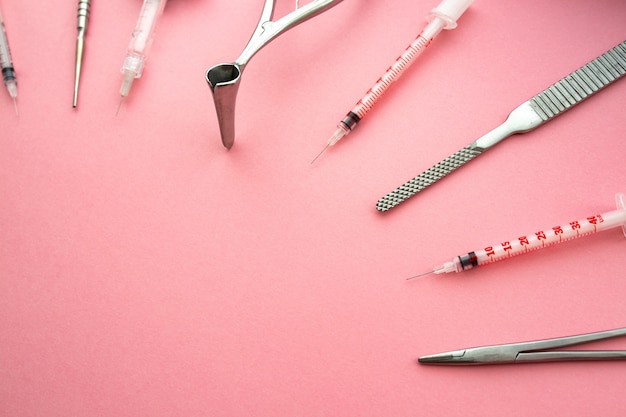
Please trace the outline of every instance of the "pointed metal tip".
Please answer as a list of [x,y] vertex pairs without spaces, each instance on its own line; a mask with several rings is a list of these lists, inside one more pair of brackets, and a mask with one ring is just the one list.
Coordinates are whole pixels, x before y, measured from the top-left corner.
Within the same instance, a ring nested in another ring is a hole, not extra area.
[[428,275],[433,273],[435,271],[428,271],[426,272],[406,278],[406,280],[410,280],[424,276]]
[[471,349],[462,349],[460,350],[450,351],[446,352],[438,353],[422,356],[418,358],[418,362],[422,364],[443,365],[453,365],[457,364],[460,365],[467,364],[476,363],[475,359],[473,358],[471,352],[470,354]]
[[85,32],[79,28],[79,32],[76,40],[75,57],[75,66],[73,96],[73,100],[72,107],[75,108],[77,107],[78,93],[79,88],[83,57],[84,47],[84,36]]
[[426,355],[418,358],[418,363],[425,364],[436,364],[449,363],[453,361],[454,357],[448,353],[438,354]]
[[124,97],[122,96],[120,96],[119,104],[118,105],[115,116],[116,116],[116,118],[119,113]]
[[330,145],[331,144],[327,144],[317,156],[312,160],[310,164],[312,165],[326,150]]
[[[73,94],[72,107],[75,108],[77,107],[78,95],[79,81],[79,77],[78,72],[77,73],[77,75],[75,79]],[[78,71],[81,71],[80,70],[77,66],[77,72]]]
[[18,108],[17,105],[16,100],[17,99],[13,98],[14,108],[16,116],[19,116]]

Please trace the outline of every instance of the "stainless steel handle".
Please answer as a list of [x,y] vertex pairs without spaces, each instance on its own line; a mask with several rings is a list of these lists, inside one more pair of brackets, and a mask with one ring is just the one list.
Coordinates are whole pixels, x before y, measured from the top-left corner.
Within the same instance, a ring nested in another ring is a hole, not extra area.
[[431,185],[512,134],[528,132],[559,115],[622,77],[626,74],[626,40],[544,90],[522,104],[512,111],[505,122],[462,149],[410,180],[378,200],[376,207],[378,211],[384,212],[396,206]]
[[591,96],[626,74],[626,40],[552,85],[529,100],[530,104],[537,114],[545,121],[550,120]]

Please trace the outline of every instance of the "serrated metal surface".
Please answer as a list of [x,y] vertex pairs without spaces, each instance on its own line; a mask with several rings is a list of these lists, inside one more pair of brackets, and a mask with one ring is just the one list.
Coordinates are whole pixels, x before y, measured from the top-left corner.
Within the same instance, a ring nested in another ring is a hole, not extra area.
[[619,44],[603,54],[531,98],[529,102],[538,115],[545,121],[558,115],[609,85],[626,74],[626,41]]
[[402,185],[377,201],[376,206],[377,210],[383,212],[392,208],[416,194],[479,155],[484,151],[480,148],[477,148],[472,145],[468,145]]
[[506,137],[514,133],[523,133],[533,129],[569,109],[622,77],[626,74],[626,41],[624,41],[547,88],[513,110],[507,119],[503,124],[414,178],[408,181],[377,201],[376,207],[378,211],[384,212],[396,206],[424,189],[477,156]]

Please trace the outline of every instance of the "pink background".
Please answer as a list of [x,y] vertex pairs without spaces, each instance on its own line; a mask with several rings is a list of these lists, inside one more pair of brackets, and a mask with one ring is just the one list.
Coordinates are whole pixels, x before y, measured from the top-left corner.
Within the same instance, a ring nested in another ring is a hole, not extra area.
[[[417,356],[465,347],[563,336],[626,326],[624,266],[626,240],[618,229],[463,274],[405,280],[457,255],[527,233],[613,209],[615,192],[626,192],[626,81],[620,81],[536,131],[511,138],[393,211],[381,215],[375,209],[375,200],[502,122],[514,107],[626,38],[626,3],[622,0],[476,0],[454,31],[443,32],[350,135],[309,165],[346,112],[418,34],[436,1],[347,1],[276,39],[250,61],[239,92],[236,145],[228,152],[221,146],[213,103],[203,75],[209,66],[236,58],[253,32],[263,1],[171,0],[165,8],[146,69],[115,118],[122,60],[142,1],[93,1],[78,109],[71,109],[77,1],[4,0],[2,6],[19,82],[19,118],[6,91],[0,93],[0,416],[485,416],[624,415],[626,362],[563,363],[474,367],[427,367],[416,364]],[[626,340],[595,343],[598,348],[626,348]],[[279,16],[292,7],[292,1],[279,0]]]

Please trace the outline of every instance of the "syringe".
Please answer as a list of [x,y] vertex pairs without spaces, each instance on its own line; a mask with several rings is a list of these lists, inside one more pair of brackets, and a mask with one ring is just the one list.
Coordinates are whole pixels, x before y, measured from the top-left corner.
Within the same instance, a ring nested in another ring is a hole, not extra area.
[[0,12],[0,64],[3,80],[9,94],[13,101],[16,115],[18,115],[18,111],[16,102],[17,94],[17,84],[15,72],[12,62],[8,41],[1,11]]
[[441,31],[443,29],[450,30],[456,28],[456,22],[474,0],[443,0],[437,7],[433,9],[427,17],[428,24],[418,36],[385,72],[358,102],[355,106],[337,126],[335,131],[328,141],[326,146],[322,150],[313,160],[311,164],[315,162],[324,152],[353,130],[365,115],[385,92],[393,82],[397,80],[410,65],[414,59],[418,57]]
[[123,100],[129,93],[134,79],[141,77],[144,66],[148,56],[149,49],[151,45],[158,18],[162,13],[167,0],[144,0],[135,28],[132,34],[127,54],[120,69],[123,74],[123,79],[120,90],[120,100],[117,111],[118,113]]
[[589,216],[585,218],[529,234],[478,250],[453,258],[452,260],[434,268],[430,271],[408,278],[408,280],[433,273],[436,274],[467,271],[474,268],[528,253],[534,250],[541,249],[560,243],[594,234],[598,232],[615,228],[621,226],[625,237],[626,235],[626,196],[619,192],[616,196],[617,210]]

